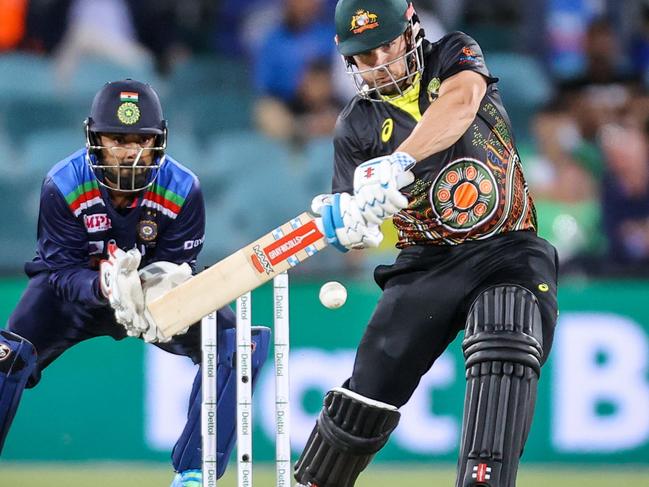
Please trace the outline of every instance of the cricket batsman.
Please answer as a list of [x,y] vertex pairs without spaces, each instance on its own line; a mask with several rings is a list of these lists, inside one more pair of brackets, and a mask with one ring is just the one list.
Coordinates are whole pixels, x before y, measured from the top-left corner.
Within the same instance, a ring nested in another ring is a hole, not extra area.
[[[205,237],[205,208],[199,181],[194,174],[166,153],[167,125],[158,96],[150,85],[127,79],[106,84],[95,96],[85,127],[86,146],[56,164],[45,177],[41,190],[36,257],[24,266],[29,282],[5,329],[0,331],[0,451],[3,445],[24,388],[34,386],[40,381],[42,371],[70,347],[94,337],[108,336],[120,341],[128,336],[141,338],[168,352],[189,357],[195,364],[201,361],[200,327],[196,326],[170,339],[165,340],[145,310],[145,304],[191,276]],[[217,477],[223,474],[235,440],[235,372],[233,362],[235,348],[234,315],[228,307],[218,310],[219,340],[217,373],[219,392]],[[201,372],[199,367],[192,389],[186,425],[173,451],[174,487],[199,487],[201,483]],[[269,329],[256,327],[253,331],[253,380],[268,356]]]
[[373,276],[383,292],[357,350],[353,371],[345,384],[326,393],[321,413],[293,472],[298,485],[316,487],[351,487],[398,425],[401,407],[410,399],[420,380],[460,331],[464,331],[463,348],[466,370],[466,389],[456,487],[515,487],[518,466],[533,417],[538,377],[551,349],[557,314],[557,254],[549,243],[538,237],[535,209],[526,184],[511,124],[492,74],[476,41],[462,32],[452,32],[433,44],[427,41],[413,6],[408,0],[338,0],[335,13],[337,47],[358,92],[339,115],[334,140],[335,156],[332,194],[315,197],[312,208],[321,215],[327,240],[342,250],[377,246],[383,237],[378,225],[391,217],[398,232],[398,256],[392,265],[378,265]]

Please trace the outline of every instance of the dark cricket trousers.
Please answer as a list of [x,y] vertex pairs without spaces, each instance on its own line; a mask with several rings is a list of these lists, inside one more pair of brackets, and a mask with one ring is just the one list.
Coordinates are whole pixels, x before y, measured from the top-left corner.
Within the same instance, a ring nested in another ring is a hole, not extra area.
[[484,240],[468,242],[453,246],[414,246],[402,250],[393,265],[381,265],[376,268],[374,277],[383,292],[358,348],[353,372],[349,384],[350,389],[367,397],[400,407],[411,397],[421,378],[465,326],[467,314],[475,298],[486,288],[496,285],[518,284],[532,291],[538,299],[542,318],[544,362],[550,352],[557,315],[557,282],[558,260],[555,248],[532,232],[510,232]]

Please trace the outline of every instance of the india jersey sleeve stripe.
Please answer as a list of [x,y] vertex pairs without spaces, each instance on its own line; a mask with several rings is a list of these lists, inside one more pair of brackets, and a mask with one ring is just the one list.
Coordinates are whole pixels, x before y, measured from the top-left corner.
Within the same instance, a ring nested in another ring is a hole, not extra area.
[[[175,218],[180,212],[182,205],[179,205],[163,196],[156,191],[147,191],[144,197],[142,205],[149,206],[159,209],[173,218]],[[166,212],[163,210],[167,210]]]
[[68,193],[65,197],[67,203],[72,206],[79,198],[87,193],[95,192],[99,191],[97,181],[86,181],[75,188],[72,192]]
[[185,198],[175,193],[169,189],[160,186],[156,184],[153,187],[151,191],[155,193],[161,197],[179,206],[180,207],[184,204]]
[[85,150],[77,152],[68,158],[60,162],[48,173],[51,177],[56,186],[60,191],[74,215],[78,216],[82,210],[97,204],[104,204],[102,199],[97,180],[85,161]]
[[98,187],[97,185],[92,189],[86,191],[80,195],[73,201],[69,205],[71,209],[75,216],[78,216],[82,210],[99,203],[104,204]]
[[157,209],[174,220],[180,212],[194,184],[196,178],[193,174],[170,157],[166,156],[165,162],[155,183],[145,194],[141,205]]

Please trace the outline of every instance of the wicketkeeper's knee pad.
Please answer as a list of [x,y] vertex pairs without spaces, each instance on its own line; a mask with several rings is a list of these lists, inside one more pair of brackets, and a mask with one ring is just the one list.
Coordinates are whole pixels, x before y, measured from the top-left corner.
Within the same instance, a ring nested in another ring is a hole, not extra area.
[[[236,389],[237,385],[236,374],[236,328],[227,328],[219,331],[218,340],[217,390],[217,478],[221,477],[224,473],[236,441]],[[191,392],[187,423],[172,453],[174,469],[178,472],[189,470],[200,469],[202,461],[201,412],[202,393],[201,384],[202,372],[199,367]],[[252,385],[254,390],[261,369],[268,357],[271,333],[268,327],[254,326],[252,330],[252,342],[253,346],[252,361]]]
[[531,425],[542,358],[542,325],[540,312],[536,297],[528,289],[515,285],[504,285],[489,288],[479,295],[472,305],[468,316],[464,340],[462,345],[466,363],[466,389],[462,437],[458,467],[457,487],[514,487],[519,460]]
[[36,350],[30,342],[16,334],[5,330],[0,330],[0,452],[1,452],[10,426],[14,417],[23,391],[28,379],[36,364]]
[[395,406],[373,400],[344,388],[337,388],[330,391],[325,397],[324,406],[301,456],[295,466],[294,476],[301,485],[317,487],[352,487],[358,476],[365,468],[374,456],[386,443],[391,433],[397,426],[401,414]]

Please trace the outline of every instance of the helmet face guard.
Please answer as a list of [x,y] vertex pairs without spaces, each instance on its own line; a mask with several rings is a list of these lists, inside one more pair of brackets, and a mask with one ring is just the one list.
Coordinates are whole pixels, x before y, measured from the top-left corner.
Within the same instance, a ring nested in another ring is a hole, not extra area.
[[[381,102],[402,97],[409,86],[413,84],[419,74],[423,72],[424,66],[422,41],[424,35],[418,35],[419,30],[411,18],[410,25],[404,34],[407,42],[406,53],[386,63],[374,67],[361,70],[357,68],[352,56],[342,56],[346,66],[346,73],[351,76],[359,96],[373,102]],[[401,64],[405,65],[405,74],[396,79],[389,68]],[[383,73],[389,80],[379,85],[375,80]],[[367,78],[375,81],[368,82]]]
[[[108,147],[100,144],[98,133],[91,131],[87,122],[86,125],[86,158],[87,162],[97,178],[98,183],[110,190],[124,192],[139,192],[149,187],[154,183],[165,160],[166,140],[166,128],[162,135],[156,136],[154,146],[150,147],[138,147],[136,157],[131,161],[124,161],[124,153],[132,149],[119,146]],[[145,162],[150,158],[150,163]]]

